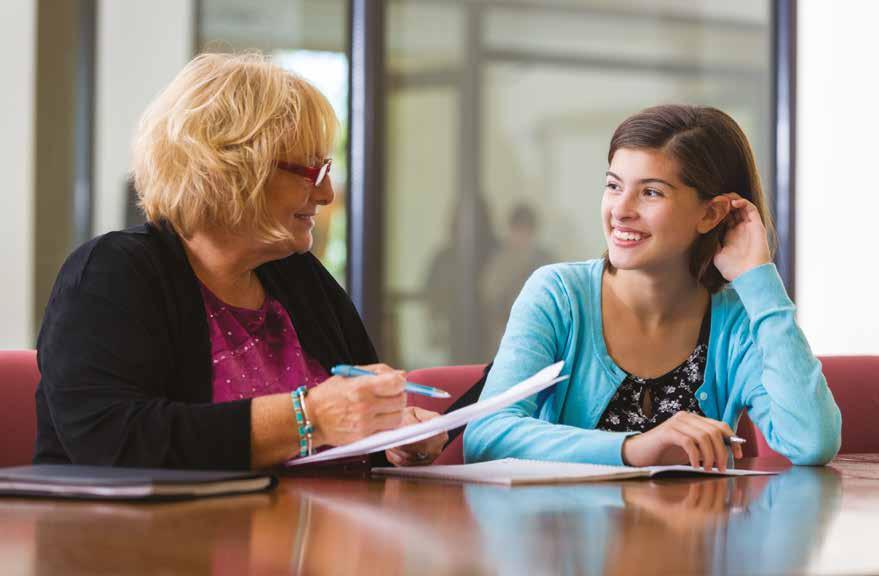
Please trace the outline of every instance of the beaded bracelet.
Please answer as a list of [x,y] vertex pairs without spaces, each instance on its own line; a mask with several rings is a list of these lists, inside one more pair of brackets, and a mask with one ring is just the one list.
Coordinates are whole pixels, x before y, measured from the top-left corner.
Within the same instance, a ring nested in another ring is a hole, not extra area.
[[312,435],[313,429],[304,409],[305,405],[304,401],[306,393],[306,388],[302,386],[290,393],[299,436],[299,456],[303,457],[311,454],[312,450]]
[[307,388],[304,386],[300,386],[296,391],[299,397],[300,402],[305,421],[305,425],[307,441],[307,451],[310,456],[313,452],[313,435],[314,429],[309,417],[307,406],[305,399],[307,392]]

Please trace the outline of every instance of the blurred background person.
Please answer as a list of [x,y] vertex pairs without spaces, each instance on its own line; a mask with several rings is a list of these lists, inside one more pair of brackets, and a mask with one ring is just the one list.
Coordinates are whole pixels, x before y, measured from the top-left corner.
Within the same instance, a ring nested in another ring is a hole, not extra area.
[[500,248],[489,261],[480,280],[480,292],[486,320],[483,335],[483,357],[487,359],[493,358],[504,331],[511,307],[525,282],[534,270],[553,261],[552,254],[538,243],[539,223],[537,214],[533,207],[525,203],[516,203],[510,213],[507,233]]

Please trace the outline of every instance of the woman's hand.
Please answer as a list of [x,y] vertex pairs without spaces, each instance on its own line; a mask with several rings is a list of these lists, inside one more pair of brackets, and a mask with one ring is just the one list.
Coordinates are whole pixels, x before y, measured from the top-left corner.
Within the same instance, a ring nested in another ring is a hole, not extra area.
[[377,374],[372,376],[343,377],[334,375],[308,392],[306,405],[313,428],[313,442],[315,446],[327,445],[336,446],[349,443],[377,432],[396,428],[401,424],[406,403],[404,372],[395,370],[383,364],[360,366]]
[[741,274],[761,265],[771,262],[771,258],[766,229],[754,204],[734,192],[724,195],[730,199],[731,209],[726,218],[729,222],[720,248],[714,257],[714,264],[725,279],[731,282]]
[[[386,455],[389,461],[396,466],[408,466],[427,465],[433,462],[441,453],[445,444],[449,440],[446,431],[421,441],[387,450]],[[407,425],[432,419],[440,415],[435,412],[416,407],[407,407],[404,413],[402,425]]]
[[[726,423],[697,415],[686,411],[681,411],[650,431],[641,434],[628,437],[623,445],[622,454],[625,464],[638,467],[665,464],[683,464],[689,462],[690,466],[710,469],[715,466],[722,472],[726,470],[728,448],[724,445],[723,438],[735,434]],[[735,444],[731,448],[736,459],[743,457],[741,446]]]

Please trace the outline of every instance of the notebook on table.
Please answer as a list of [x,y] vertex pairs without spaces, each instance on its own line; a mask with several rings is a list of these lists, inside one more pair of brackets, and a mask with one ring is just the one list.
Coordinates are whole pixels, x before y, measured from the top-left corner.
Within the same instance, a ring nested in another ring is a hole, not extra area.
[[130,468],[53,464],[5,468],[0,468],[0,495],[11,496],[30,496],[62,498],[126,500],[151,499],[168,500],[239,494],[271,489],[278,483],[274,476],[244,471],[233,472],[221,471]]
[[613,466],[577,463],[528,460],[510,458],[470,464],[402,467],[380,467],[371,469],[373,474],[381,475],[485,483],[511,486],[516,485],[559,483],[573,483],[684,475],[727,476],[767,475],[776,473],[751,470],[731,469],[721,472],[717,469],[708,470],[682,465],[641,467]]

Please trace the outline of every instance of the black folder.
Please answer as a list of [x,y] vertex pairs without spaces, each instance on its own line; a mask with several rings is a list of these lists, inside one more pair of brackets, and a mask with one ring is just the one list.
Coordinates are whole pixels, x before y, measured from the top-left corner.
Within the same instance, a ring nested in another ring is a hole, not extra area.
[[0,468],[0,496],[39,497],[114,500],[171,500],[239,494],[272,489],[277,483],[275,476],[245,471],[224,471],[130,468],[53,464],[5,468]]

